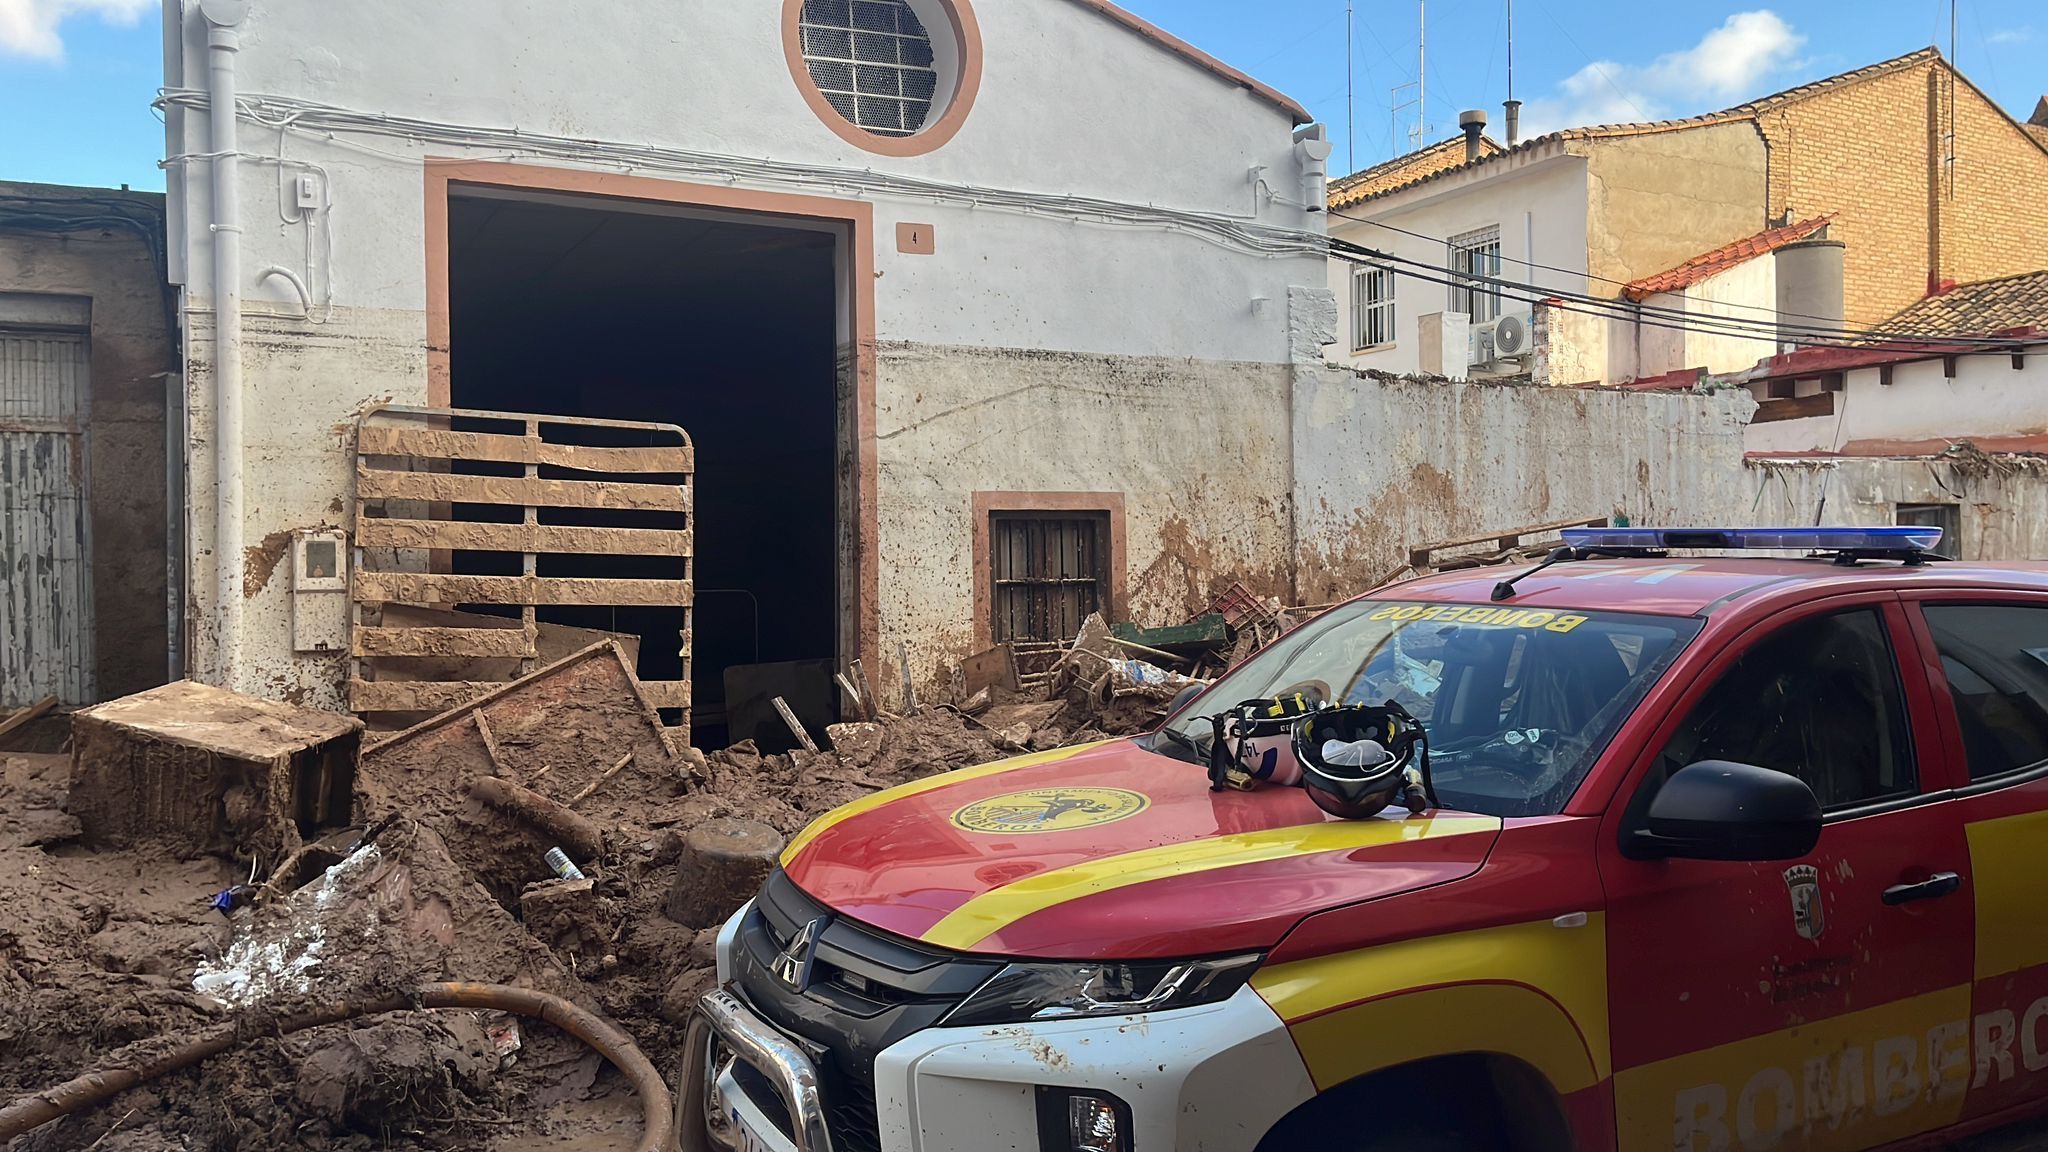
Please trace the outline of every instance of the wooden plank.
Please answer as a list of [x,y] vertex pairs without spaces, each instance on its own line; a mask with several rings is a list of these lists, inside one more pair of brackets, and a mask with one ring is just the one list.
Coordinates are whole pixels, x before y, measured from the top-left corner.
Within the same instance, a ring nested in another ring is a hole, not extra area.
[[355,712],[421,711],[426,712],[442,712],[482,702],[482,698],[506,685],[498,682],[364,681],[352,681],[350,685],[350,708]]
[[522,628],[363,627],[355,630],[351,654],[362,657],[462,657],[525,659],[538,657],[536,638]]
[[692,504],[688,490],[680,486],[528,477],[472,476],[424,472],[403,472],[368,467],[359,463],[357,471],[357,496],[359,500],[418,500],[431,502],[688,512]]
[[691,705],[691,684],[683,681],[641,681],[640,686],[643,697],[650,706],[657,709],[689,709]]
[[5,720],[0,722],[0,738],[8,735],[54,709],[59,704],[59,697],[52,695],[44,698],[31,705],[16,712]]
[[556,606],[687,606],[693,603],[693,582],[688,580],[619,579],[356,572],[353,583],[353,598],[360,603],[467,604]]
[[683,557],[692,555],[693,534],[687,530],[461,522],[358,517],[355,539],[360,546],[377,547],[559,554],[645,555]]
[[384,426],[364,426],[358,430],[358,451],[360,455],[399,456],[542,465],[613,474],[687,474],[694,471],[694,449],[687,444],[638,447],[596,447],[550,443],[523,436]]
[[1805,397],[1766,400],[1759,404],[1751,423],[1763,423],[1830,415],[1835,414],[1837,393],[1822,392]]
[[778,695],[771,700],[771,704],[804,750],[815,753],[819,750],[818,746],[784,698]]

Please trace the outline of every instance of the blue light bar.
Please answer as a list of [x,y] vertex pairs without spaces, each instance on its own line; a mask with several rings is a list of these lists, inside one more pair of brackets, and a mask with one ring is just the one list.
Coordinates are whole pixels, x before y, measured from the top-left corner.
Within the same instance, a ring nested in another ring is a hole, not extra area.
[[1903,554],[1935,552],[1944,536],[1940,527],[1900,526],[1892,527],[1811,527],[1723,529],[1711,528],[1565,528],[1561,534],[1565,545],[1578,549],[1741,549],[1824,551]]

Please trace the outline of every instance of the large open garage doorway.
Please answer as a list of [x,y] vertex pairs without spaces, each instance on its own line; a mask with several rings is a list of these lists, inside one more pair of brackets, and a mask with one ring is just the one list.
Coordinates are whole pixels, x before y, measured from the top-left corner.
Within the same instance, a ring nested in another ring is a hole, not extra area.
[[[851,585],[842,573],[842,519],[853,504],[840,463],[846,420],[841,352],[849,322],[845,300],[847,228],[831,222],[604,197],[453,184],[448,196],[448,400],[455,408],[668,423],[684,427],[696,445],[692,730],[700,747],[751,738],[782,746],[787,731],[766,702],[783,695],[808,725],[835,720],[832,674],[841,657]],[[543,609],[541,621],[636,634],[644,679],[675,679],[680,673],[677,609]],[[635,558],[542,557],[541,575],[636,577]]]

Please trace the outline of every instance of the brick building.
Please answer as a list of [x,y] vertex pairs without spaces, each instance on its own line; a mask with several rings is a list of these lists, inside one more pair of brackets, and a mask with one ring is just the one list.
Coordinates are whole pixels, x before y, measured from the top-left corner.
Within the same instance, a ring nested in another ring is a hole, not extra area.
[[[1799,222],[1826,219],[1828,241],[1842,245],[1840,319],[1849,329],[1866,330],[1946,285],[2005,277],[2048,266],[2048,101],[2021,125],[1931,47],[1716,112],[1664,122],[1577,127],[1492,149],[1485,140],[1467,154],[1439,145],[1331,183],[1331,235],[1395,254],[1396,268],[1381,273],[1334,264],[1333,285],[1353,319],[1350,341],[1334,351],[1358,367],[1511,375],[1532,370],[1532,358],[1468,358],[1498,320],[1519,317],[1533,329],[1532,292],[1477,291],[1399,272],[1420,265],[1445,269],[1438,277],[1483,272],[1555,293],[1618,300],[1627,290]],[[1726,363],[1662,363],[1656,331],[1621,308],[1606,316],[1568,309],[1542,325],[1556,343],[1544,358],[1553,383],[1621,381],[1690,366],[1726,371],[1751,364],[1779,334],[1719,340],[1712,349]],[[1769,260],[1678,304],[1683,312],[1709,312],[1723,320],[1785,310]]]

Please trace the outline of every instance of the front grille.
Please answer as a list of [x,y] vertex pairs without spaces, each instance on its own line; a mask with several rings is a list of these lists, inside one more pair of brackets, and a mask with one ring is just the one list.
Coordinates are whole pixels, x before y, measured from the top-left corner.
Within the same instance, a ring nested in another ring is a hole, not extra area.
[[[903,1038],[932,1025],[1002,968],[1000,962],[943,951],[838,916],[808,896],[779,870],[772,875],[740,929],[734,956],[734,982],[740,995],[767,1021],[813,1047],[835,1152],[879,1152],[879,1139],[873,1068],[877,1054]],[[776,957],[808,924],[818,924],[810,985],[800,993],[773,974]]]

